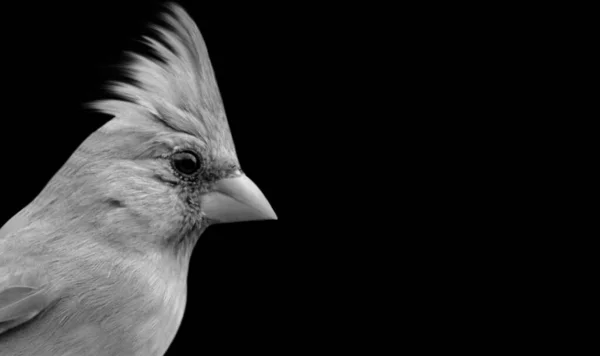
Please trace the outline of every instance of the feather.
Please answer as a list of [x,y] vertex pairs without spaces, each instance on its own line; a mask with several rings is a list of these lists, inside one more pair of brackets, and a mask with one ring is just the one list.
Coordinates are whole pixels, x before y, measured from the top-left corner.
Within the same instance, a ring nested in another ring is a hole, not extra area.
[[30,259],[8,253],[0,247],[0,336],[6,331],[26,322],[34,317],[48,307],[52,299],[48,293],[45,287],[48,284],[47,277],[44,272],[35,266]]
[[104,113],[119,117],[128,112],[135,111],[148,113],[150,117],[172,130],[190,134],[219,146],[235,157],[235,151],[222,101],[204,40],[197,26],[188,14],[178,4],[168,4],[168,11],[161,17],[169,27],[156,25],[152,26],[157,38],[144,37],[144,41],[157,55],[160,60],[156,60],[133,53],[128,54],[130,60],[124,67],[125,73],[134,83],[118,82],[109,83],[108,90],[117,96],[119,100],[104,100],[93,102],[89,106]]

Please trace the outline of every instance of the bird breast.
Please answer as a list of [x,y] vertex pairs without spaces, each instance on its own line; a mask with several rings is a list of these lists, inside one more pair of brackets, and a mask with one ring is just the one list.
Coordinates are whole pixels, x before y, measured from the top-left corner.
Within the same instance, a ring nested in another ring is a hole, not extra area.
[[[138,340],[143,340],[140,346],[143,351],[139,355],[162,356],[166,351],[173,340],[178,330],[182,320],[186,305],[187,289],[186,287],[187,271],[179,271],[176,269],[164,269],[164,263],[161,270],[155,269],[150,273],[142,273],[145,280],[147,294],[142,297],[149,311],[139,322],[137,329]],[[152,271],[151,267],[146,271]]]

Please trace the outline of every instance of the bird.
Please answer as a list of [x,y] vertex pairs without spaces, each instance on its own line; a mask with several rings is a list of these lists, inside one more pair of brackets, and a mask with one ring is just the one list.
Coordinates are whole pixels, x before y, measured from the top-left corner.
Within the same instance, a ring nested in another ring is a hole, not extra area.
[[128,61],[122,67],[128,79],[108,83],[107,89],[114,97],[90,102],[89,108],[111,116],[110,120],[87,137],[35,198],[0,228],[0,356],[106,356],[110,355],[153,356],[164,355],[179,329],[185,309],[190,258],[197,241],[207,228],[214,224],[258,220],[277,220],[277,216],[263,193],[241,169],[221,97],[204,40],[196,23],[180,5],[170,2],[160,14],[162,22],[152,25],[152,34],[142,38],[155,57],[128,52]]

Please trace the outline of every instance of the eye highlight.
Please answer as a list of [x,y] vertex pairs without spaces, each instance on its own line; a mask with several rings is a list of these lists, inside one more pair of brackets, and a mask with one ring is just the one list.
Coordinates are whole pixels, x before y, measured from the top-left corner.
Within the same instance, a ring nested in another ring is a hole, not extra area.
[[190,151],[182,151],[174,153],[171,157],[171,160],[173,168],[182,174],[188,176],[193,175],[199,171],[202,167],[201,162],[198,156],[194,153]]

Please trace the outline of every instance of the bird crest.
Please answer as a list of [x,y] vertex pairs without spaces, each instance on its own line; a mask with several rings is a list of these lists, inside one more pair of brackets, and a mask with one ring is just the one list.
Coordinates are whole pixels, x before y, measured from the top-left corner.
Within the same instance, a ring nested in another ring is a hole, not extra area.
[[195,22],[178,4],[170,3],[161,18],[167,26],[156,25],[152,26],[157,38],[144,35],[143,39],[160,59],[156,60],[136,53],[128,53],[129,61],[124,66],[124,71],[133,83],[111,82],[108,87],[109,92],[117,96],[118,100],[102,100],[88,104],[93,108],[107,114],[116,116],[132,110],[146,112],[154,120],[173,130],[190,134],[220,146],[235,154],[234,148],[223,104],[205,42]]

